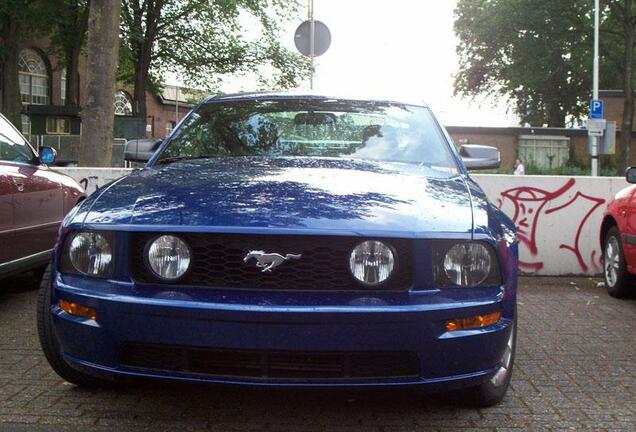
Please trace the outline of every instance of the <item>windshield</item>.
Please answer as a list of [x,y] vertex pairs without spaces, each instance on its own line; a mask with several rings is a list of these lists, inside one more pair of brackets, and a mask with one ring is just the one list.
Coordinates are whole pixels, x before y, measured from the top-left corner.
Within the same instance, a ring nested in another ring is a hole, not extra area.
[[20,163],[33,163],[35,156],[30,147],[20,133],[4,118],[0,115],[0,161],[4,161]]
[[265,157],[328,157],[409,163],[424,165],[442,173],[453,174],[457,172],[457,166],[439,127],[428,108],[391,103],[331,100],[284,99],[280,100],[256,100],[203,104],[185,120],[158,158],[159,164],[181,159],[248,156]]

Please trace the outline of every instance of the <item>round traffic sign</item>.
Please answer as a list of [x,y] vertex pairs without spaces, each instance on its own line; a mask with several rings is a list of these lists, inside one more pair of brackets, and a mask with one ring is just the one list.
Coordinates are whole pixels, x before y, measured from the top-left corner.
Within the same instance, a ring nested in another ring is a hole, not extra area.
[[[322,22],[314,19],[314,56],[316,57],[325,53],[329,48],[331,41],[331,35],[328,27]],[[303,21],[296,30],[294,40],[296,47],[304,56],[311,56],[310,38],[311,26],[311,21]]]

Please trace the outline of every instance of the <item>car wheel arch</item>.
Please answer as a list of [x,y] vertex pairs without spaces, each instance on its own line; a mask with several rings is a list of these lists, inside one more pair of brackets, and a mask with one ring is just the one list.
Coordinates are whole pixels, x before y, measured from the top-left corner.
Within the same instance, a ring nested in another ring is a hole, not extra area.
[[613,227],[617,227],[620,234],[620,228],[617,222],[612,215],[606,215],[603,220],[601,225],[600,234],[600,240],[601,248],[605,247],[604,246],[605,238],[608,231]]

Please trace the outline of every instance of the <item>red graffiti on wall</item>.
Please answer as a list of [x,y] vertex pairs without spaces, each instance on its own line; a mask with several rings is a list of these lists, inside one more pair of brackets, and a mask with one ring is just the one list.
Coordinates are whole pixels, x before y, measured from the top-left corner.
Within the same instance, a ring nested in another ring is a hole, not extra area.
[[82,178],[78,183],[82,186],[87,193],[92,193],[90,192],[89,191],[89,184],[91,184],[91,179],[94,187],[94,191],[92,192],[98,191],[100,187],[97,183],[98,177],[96,176],[90,176],[88,177]]
[[[591,216],[599,207],[605,203],[605,199],[594,197],[578,191],[567,201],[558,205],[557,200],[562,197],[574,187],[576,180],[571,177],[563,186],[553,191],[549,191],[535,187],[523,186],[506,190],[501,193],[502,198],[498,200],[499,208],[503,206],[505,198],[510,200],[514,207],[512,218],[517,227],[517,233],[520,244],[526,247],[532,257],[536,257],[539,252],[537,242],[537,233],[541,227],[540,220],[547,215],[559,212],[575,204],[581,205],[581,199],[589,202],[583,206],[588,209],[582,215],[571,243],[558,245],[560,249],[568,250],[574,254],[582,270],[586,273],[592,265],[596,270],[601,269],[596,250],[591,251],[589,258],[583,256],[581,250],[581,236],[583,228]],[[540,271],[544,266],[543,261],[519,261],[520,268],[531,271]]]

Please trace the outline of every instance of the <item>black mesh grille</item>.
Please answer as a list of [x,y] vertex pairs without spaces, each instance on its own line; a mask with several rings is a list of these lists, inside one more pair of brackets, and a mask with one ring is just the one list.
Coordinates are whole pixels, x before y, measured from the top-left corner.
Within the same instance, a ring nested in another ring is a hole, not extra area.
[[399,377],[414,377],[419,375],[419,364],[417,354],[409,352],[278,352],[231,350],[221,350],[127,343],[122,348],[120,365],[130,368],[231,377],[260,378],[300,379],[394,378]]
[[[353,247],[365,239],[351,237],[307,236],[265,236],[228,234],[187,233],[178,235],[190,245],[193,253],[193,261],[187,274],[177,282],[172,284],[203,287],[287,290],[369,290],[356,281],[350,273],[348,259]],[[377,288],[387,290],[406,290],[412,285],[412,246],[410,240],[398,239],[380,239],[393,247],[397,253],[397,268],[388,282]],[[133,233],[132,238],[132,274],[137,283],[163,283],[149,270],[145,261],[145,248],[149,241],[156,237],[156,233]],[[302,259],[286,261],[272,272],[261,272],[253,259],[246,263],[243,259],[249,250],[263,250],[269,253],[292,254],[302,254]]]

